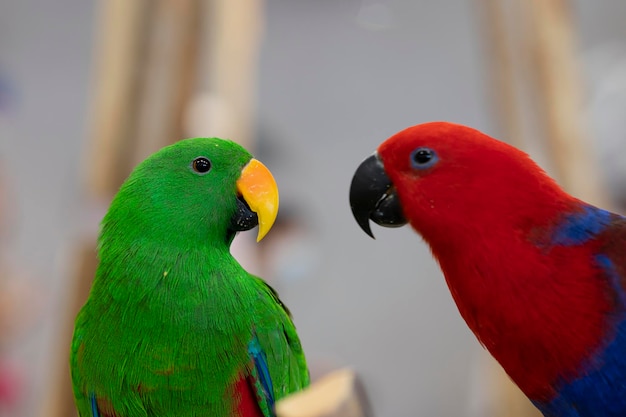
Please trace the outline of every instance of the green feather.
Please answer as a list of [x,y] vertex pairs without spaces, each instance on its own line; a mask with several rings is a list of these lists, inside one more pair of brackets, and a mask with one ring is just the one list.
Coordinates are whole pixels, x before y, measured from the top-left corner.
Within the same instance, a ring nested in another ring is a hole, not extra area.
[[[309,378],[303,352],[292,321],[276,294],[263,280],[247,273],[231,255],[229,249],[232,233],[228,229],[230,219],[236,209],[236,181],[251,157],[247,151],[233,142],[218,139],[197,138],[182,141],[161,150],[142,162],[122,185],[102,223],[98,252],[100,261],[88,300],[77,316],[71,354],[72,381],[80,417],[92,417],[90,395],[97,398],[101,414],[123,417],[140,417],[232,416],[235,404],[233,385],[241,376],[251,375],[253,364],[246,348],[255,334],[267,358],[276,400],[309,384]],[[211,160],[211,170],[203,176],[192,170],[191,162],[201,155]]]

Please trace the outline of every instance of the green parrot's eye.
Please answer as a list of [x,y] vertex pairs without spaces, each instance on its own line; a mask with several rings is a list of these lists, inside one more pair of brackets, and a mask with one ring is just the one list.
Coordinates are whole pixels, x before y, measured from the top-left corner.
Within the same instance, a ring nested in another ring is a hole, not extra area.
[[211,163],[208,158],[203,157],[199,157],[193,160],[191,165],[194,171],[200,174],[205,174],[210,171],[211,167]]

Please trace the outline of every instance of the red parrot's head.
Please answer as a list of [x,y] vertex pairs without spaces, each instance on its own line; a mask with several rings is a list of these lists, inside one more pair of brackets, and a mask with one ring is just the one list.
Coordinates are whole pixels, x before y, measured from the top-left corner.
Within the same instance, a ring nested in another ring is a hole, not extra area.
[[503,142],[494,139],[472,128],[445,122],[431,122],[407,128],[391,137],[380,145],[377,151],[360,165],[353,178],[350,193],[350,203],[354,215],[361,228],[372,237],[369,220],[386,227],[402,226],[408,222],[429,241],[429,231],[459,231],[459,225],[468,228],[509,225],[523,228],[525,220],[545,211],[554,209],[554,203],[563,200],[555,197],[565,195],[555,183],[523,152]]

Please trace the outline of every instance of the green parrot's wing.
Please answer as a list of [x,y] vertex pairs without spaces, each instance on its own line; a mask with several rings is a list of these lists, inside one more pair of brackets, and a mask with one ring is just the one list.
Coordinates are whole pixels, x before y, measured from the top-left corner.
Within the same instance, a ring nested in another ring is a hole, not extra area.
[[[300,390],[309,385],[309,374],[303,350],[289,311],[279,298],[276,292],[269,285],[259,278],[256,278],[258,284],[273,303],[272,314],[268,316],[266,307],[258,313],[261,317],[255,330],[259,345],[267,359],[275,400],[278,400],[289,394]],[[276,321],[278,318],[278,326]]]
[[85,318],[80,314],[77,318],[77,325],[72,343],[70,360],[71,374],[74,394],[76,406],[80,417],[147,417],[148,414],[140,397],[140,393],[136,391],[128,392],[125,397],[127,409],[131,413],[127,415],[122,415],[115,410],[109,400],[95,391],[95,387],[88,385],[84,376],[83,363],[83,352],[85,348],[81,323]]
[[[274,402],[289,394],[300,390],[309,384],[309,376],[302,347],[289,313],[278,297],[275,291],[259,278],[249,277],[253,283],[256,302],[252,303],[250,335],[246,354],[249,362],[241,362],[239,370],[233,369],[241,378],[231,382],[236,391],[249,391],[239,405],[251,404],[246,410],[251,410],[253,415],[272,417]],[[96,320],[89,311],[78,315],[72,347],[71,361],[72,377],[77,408],[81,417],[143,417],[152,416],[153,398],[157,392],[166,397],[168,389],[177,385],[172,382],[173,374],[168,377],[170,386],[154,385],[157,381],[146,374],[137,382],[129,383],[131,375],[115,376],[109,383],[90,376],[86,371],[94,369],[109,369],[117,363],[97,355],[89,355],[89,363],[84,353],[86,345],[94,342],[85,331],[87,324],[101,321],[99,315]],[[160,363],[169,355],[151,345],[142,355],[132,357],[142,363],[158,364],[156,376],[160,378],[164,372],[161,368],[170,362]],[[188,403],[184,413],[178,408],[179,415],[193,415]],[[111,392],[120,394],[113,398],[108,398]],[[201,389],[197,382],[193,390]],[[184,371],[195,372],[186,367]],[[176,389],[183,389],[184,384]]]

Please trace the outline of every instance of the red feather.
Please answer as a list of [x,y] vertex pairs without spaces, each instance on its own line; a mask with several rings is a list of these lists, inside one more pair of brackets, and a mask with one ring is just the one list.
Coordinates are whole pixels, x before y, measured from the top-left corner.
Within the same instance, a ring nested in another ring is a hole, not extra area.
[[237,399],[236,410],[236,416],[239,417],[265,417],[264,416],[259,406],[254,381],[252,376],[246,376],[242,375],[238,381],[234,384],[235,398]]

